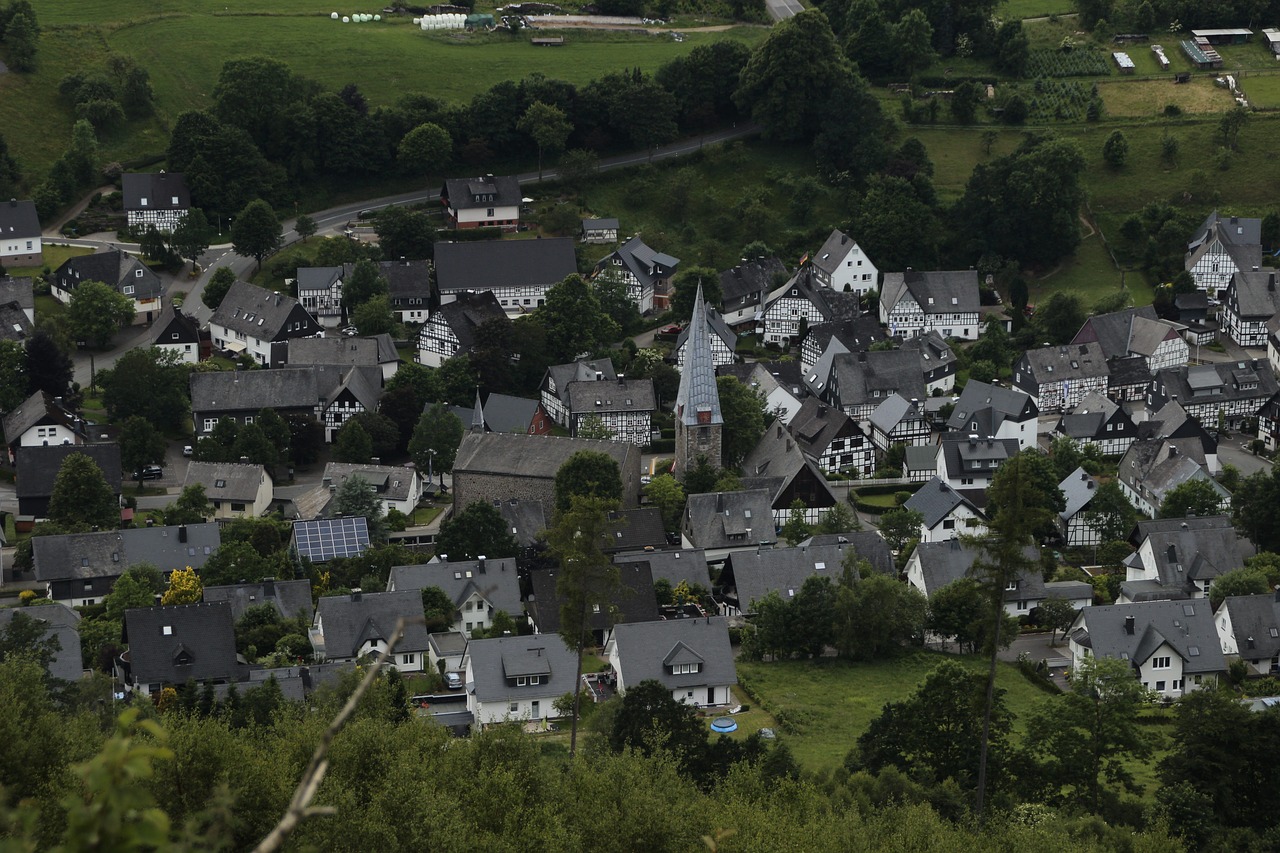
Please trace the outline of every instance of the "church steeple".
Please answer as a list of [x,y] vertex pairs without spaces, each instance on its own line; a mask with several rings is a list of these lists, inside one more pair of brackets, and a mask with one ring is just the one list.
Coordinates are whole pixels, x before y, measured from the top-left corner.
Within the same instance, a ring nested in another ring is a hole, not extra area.
[[474,433],[482,433],[486,432],[486,427],[484,414],[479,390],[477,386],[475,405],[473,411],[473,417],[470,427],[470,431]]
[[716,376],[707,320],[707,307],[699,284],[687,338],[684,364],[676,400],[675,421],[676,443],[675,474],[681,477],[698,464],[698,457],[704,457],[711,466],[719,468],[721,464],[721,437],[723,418],[716,383]]

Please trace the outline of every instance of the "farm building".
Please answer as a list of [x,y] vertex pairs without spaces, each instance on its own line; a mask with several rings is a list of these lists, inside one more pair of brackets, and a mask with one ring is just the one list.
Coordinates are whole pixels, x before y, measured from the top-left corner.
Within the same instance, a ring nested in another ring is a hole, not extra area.
[[1135,71],[1135,65],[1131,57],[1126,52],[1113,52],[1112,57],[1119,70],[1122,75],[1132,75]]
[[1205,42],[1211,45],[1234,45],[1243,44],[1249,41],[1253,34],[1252,30],[1245,28],[1226,28],[1224,29],[1200,29],[1191,31],[1192,37],[1198,42]]
[[1268,47],[1273,54],[1280,56],[1280,29],[1274,28],[1269,28],[1262,30],[1262,37],[1267,41]]
[[1161,69],[1167,71],[1170,67],[1170,62],[1165,53],[1162,45],[1157,44],[1150,47]]
[[1207,41],[1195,40],[1184,40],[1180,43],[1183,51],[1191,62],[1200,70],[1214,69],[1223,67],[1223,60],[1219,53],[1210,46]]

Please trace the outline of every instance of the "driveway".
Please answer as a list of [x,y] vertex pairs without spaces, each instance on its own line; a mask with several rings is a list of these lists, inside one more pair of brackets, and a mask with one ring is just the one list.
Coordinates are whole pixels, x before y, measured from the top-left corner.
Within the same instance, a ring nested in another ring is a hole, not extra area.
[[999,659],[1009,662],[1016,662],[1020,654],[1025,652],[1032,662],[1043,660],[1047,662],[1051,679],[1063,690],[1069,689],[1065,676],[1070,660],[1065,638],[1059,633],[1056,646],[1050,646],[1050,633],[1041,634],[1021,634],[1013,640],[1008,649],[999,652]]

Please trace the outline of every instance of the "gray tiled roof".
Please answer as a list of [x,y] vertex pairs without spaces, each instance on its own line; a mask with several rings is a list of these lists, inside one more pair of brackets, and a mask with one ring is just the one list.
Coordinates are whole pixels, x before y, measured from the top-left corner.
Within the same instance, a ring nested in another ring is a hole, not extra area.
[[[15,277],[8,275],[0,275],[0,303],[16,302],[22,309],[34,311],[35,303],[34,297],[33,278],[28,276]],[[0,202],[1,208],[4,202]]]
[[578,272],[573,238],[549,238],[537,240],[446,242],[434,244],[437,287],[442,294],[481,288],[540,286],[549,287]]
[[1092,440],[1098,438],[1106,438],[1102,428],[1120,408],[1115,402],[1101,393],[1095,391],[1088,394],[1072,409],[1061,417],[1056,430],[1062,434],[1078,440]]
[[574,382],[616,380],[617,376],[613,363],[610,359],[585,360],[549,367],[540,387],[546,388],[549,378],[554,384],[555,392],[561,401],[567,405],[569,400],[569,385]]
[[826,491],[826,502],[817,502],[817,506],[831,506],[837,502],[824,475],[813,460],[806,456],[792,437],[779,423],[765,431],[757,443],[744,459],[741,465],[744,488],[759,488],[765,478],[775,482],[774,499],[798,476],[807,469],[815,481]]
[[[736,350],[737,335],[727,324],[717,309],[707,304],[705,312],[708,334],[718,336],[731,353]],[[686,344],[692,325],[690,322],[679,334],[673,349],[673,353],[680,353]]]
[[[149,342],[153,345],[160,345],[186,343],[196,344],[199,340],[199,325],[195,318],[175,308],[171,304],[167,304],[162,309],[152,327],[152,335]],[[175,333],[179,336],[176,340],[171,336]]]
[[297,293],[302,294],[312,291],[328,291],[338,285],[342,285],[346,273],[343,266],[298,267],[296,271],[296,283]]
[[1227,304],[1236,308],[1236,313],[1242,318],[1269,318],[1280,311],[1280,290],[1277,286],[1277,278],[1275,270],[1251,271],[1237,271],[1232,277],[1227,290]]
[[861,312],[859,293],[853,292],[839,292],[822,286],[815,281],[812,269],[806,266],[796,273],[784,288],[777,289],[774,301],[784,297],[791,298],[791,290],[797,290],[796,296],[805,298],[817,309],[822,318],[822,322],[834,322],[854,319],[860,316]]
[[1078,467],[1060,483],[1059,488],[1065,499],[1065,508],[1059,515],[1064,521],[1070,519],[1083,510],[1098,492],[1098,482],[1085,471],[1082,467]]
[[[538,400],[533,400],[497,393],[490,393],[482,405],[484,421],[487,428],[494,432],[527,433],[532,423],[539,404]],[[474,407],[451,406],[450,409],[457,415],[464,425],[472,424],[475,413]]]
[[256,500],[260,488],[265,481],[270,491],[272,482],[263,465],[255,464],[191,461],[188,466],[183,488],[197,483],[204,486],[206,495],[210,500],[244,502],[251,504]]
[[[1154,601],[1084,608],[1077,618],[1078,629],[1071,636],[1077,643],[1084,639],[1094,656],[1122,659],[1139,666],[1164,643],[1168,643],[1183,661],[1183,671],[1187,674],[1218,673],[1226,668],[1208,600],[1191,601]],[[1126,631],[1126,621],[1132,617],[1133,633]]]
[[[574,691],[577,660],[557,635],[543,635],[507,637],[471,641],[466,649],[473,681],[466,686],[480,703],[498,702],[525,697],[557,697]],[[542,683],[535,687],[516,687],[514,681],[519,675],[541,675]]]
[[1224,244],[1240,245],[1244,246],[1261,244],[1261,228],[1262,220],[1258,218],[1236,217],[1224,217],[1215,209],[1198,228],[1187,247],[1191,250],[1205,242],[1217,225],[1217,235]]
[[273,605],[281,617],[288,620],[303,616],[309,624],[313,615],[311,584],[309,579],[291,580],[264,580],[260,582],[209,586],[203,587],[203,598],[204,602],[226,601],[231,605],[234,619],[238,620],[248,608],[265,605]]
[[569,384],[569,410],[571,414],[650,412],[656,411],[656,399],[652,379],[621,379],[610,382],[577,382]]
[[1260,594],[1256,595],[1226,597],[1222,605],[1229,615],[1233,636],[1241,659],[1253,661],[1264,661],[1274,659],[1280,652],[1280,603],[1275,594]]
[[543,503],[538,500],[524,500],[511,499],[498,502],[498,508],[509,531],[520,547],[528,547],[536,541],[538,534],[547,529],[548,525]]
[[354,365],[375,366],[385,362],[377,338],[369,337],[352,337],[338,336],[322,338],[292,338],[282,343],[287,355],[285,360],[288,365],[298,367],[313,365]]
[[468,432],[464,435],[455,458],[454,472],[478,472],[499,473],[526,477],[553,478],[562,465],[575,453],[582,450],[591,450],[609,455],[621,466],[625,465],[631,446],[618,442],[605,440],[493,433]]
[[15,616],[19,614],[43,623],[46,627],[42,640],[52,636],[58,640],[59,649],[52,657],[48,670],[49,676],[67,681],[76,681],[83,675],[84,671],[78,627],[81,618],[78,612],[62,604],[55,603],[38,606],[11,608],[0,608],[0,631],[6,630]]
[[751,489],[737,492],[723,492],[689,495],[686,504],[684,528],[686,534],[695,547],[706,549],[774,543],[777,539],[772,513],[772,492],[766,489]]
[[419,592],[427,587],[437,587],[459,606],[474,593],[478,593],[497,610],[502,610],[514,619],[519,619],[523,611],[515,558],[486,558],[483,562],[477,559],[443,562],[434,560],[426,564],[393,567],[390,572],[388,587],[398,592],[411,591]]
[[487,290],[474,293],[458,292],[454,301],[442,305],[433,313],[431,321],[422,327],[422,334],[426,332],[436,320],[446,325],[459,341],[459,353],[468,352],[475,342],[475,334],[479,327],[492,320],[506,321],[507,317],[492,291]]
[[163,285],[158,276],[136,258],[118,249],[69,258],[54,273],[54,284],[63,290],[72,291],[83,281],[100,281],[119,291],[126,285],[135,288],[131,298],[138,300],[159,297],[163,290]]
[[[516,177],[507,175],[488,175],[470,178],[447,178],[444,183],[444,195],[453,209],[459,210],[483,207],[515,206],[521,203],[522,194]],[[472,201],[476,194],[493,194],[492,200]]]
[[645,244],[639,236],[633,236],[597,265],[597,269],[603,268],[610,259],[618,259],[644,288],[652,287],[659,278],[668,277],[674,273],[679,264],[679,259],[658,252]]
[[871,425],[888,434],[905,420],[923,420],[924,412],[918,401],[907,399],[894,392],[874,410],[870,418]]
[[1244,557],[1252,554],[1253,549],[1246,541],[1239,538],[1234,528],[1226,517],[1214,517],[1193,525],[1189,523],[1173,528],[1147,529],[1146,534],[1156,566],[1143,566],[1148,569],[1154,568],[1159,581],[1166,587],[1190,589],[1191,581],[1209,582],[1227,572],[1242,568]]
[[940,443],[942,453],[948,478],[952,481],[963,478],[966,473],[972,478],[976,472],[989,477],[1004,461],[1017,455],[1019,451],[1019,444],[1017,439],[974,438],[970,437],[947,435]]
[[1095,341],[1079,344],[1045,347],[1028,350],[1023,354],[1023,360],[1027,366],[1033,380],[1039,385],[1068,380],[1077,380],[1110,375],[1107,362],[1100,346]]
[[15,300],[7,302],[0,302],[0,340],[23,342],[33,334],[35,328],[25,312]]
[[944,519],[959,505],[966,503],[976,515],[983,515],[968,499],[957,490],[950,487],[935,475],[912,495],[903,505],[904,509],[920,512],[926,527],[931,529]]
[[810,259],[811,263],[829,275],[835,272],[841,262],[856,243],[847,234],[835,228],[827,238],[822,246]]
[[919,352],[907,349],[848,353],[836,356],[833,362],[834,381],[838,388],[840,404],[844,407],[875,404],[895,392],[907,399],[923,399],[927,396]]
[[824,351],[832,340],[838,340],[848,352],[867,351],[872,344],[887,339],[884,331],[875,318],[870,315],[864,315],[856,318],[824,322],[811,326],[807,340],[813,340],[820,352]]
[[818,534],[801,541],[799,546],[818,547],[834,545],[842,545],[852,549],[860,559],[866,559],[875,571],[897,580],[899,573],[895,564],[893,555],[887,543],[877,530],[853,530],[838,534]]
[[370,640],[391,641],[398,619],[406,618],[403,636],[397,647],[400,652],[427,650],[427,631],[422,621],[422,602],[420,593],[414,590],[396,592],[362,593],[321,597],[318,602],[316,616],[323,630],[325,656],[331,659],[353,658],[358,656],[362,647]]
[[1216,492],[1225,500],[1229,498],[1229,493],[1211,477],[1205,468],[1202,442],[1196,437],[1175,439],[1149,439],[1134,441],[1120,461],[1117,475],[1129,488],[1139,493],[1157,508],[1169,491],[1181,484],[1193,479],[1204,479],[1210,482]]
[[594,230],[612,230],[616,231],[619,227],[619,222],[617,218],[585,218],[581,220],[581,227],[583,231]]
[[[430,276],[430,261],[410,259],[404,260],[393,259],[379,262],[378,271],[388,281],[388,293],[393,305],[399,300],[414,298],[428,299],[431,293]],[[344,274],[349,275],[350,271],[344,268]],[[349,268],[354,269],[354,263]]]
[[802,451],[814,458],[820,457],[837,436],[854,434],[864,435],[857,423],[838,409],[830,406],[815,397],[807,397],[804,401],[787,426]]
[[19,498],[35,498],[51,496],[58,472],[67,457],[76,452],[92,459],[102,472],[108,486],[118,495],[121,489],[122,474],[119,444],[114,443],[85,445],[31,446],[18,448],[17,463],[16,493]]
[[1128,356],[1131,351],[1129,345],[1135,320],[1141,319],[1152,322],[1157,321],[1157,314],[1150,305],[1124,309],[1116,312],[1090,316],[1070,343],[1079,344],[1090,342],[1097,342],[1101,348],[1104,357],[1108,359]]
[[[618,625],[614,635],[620,677],[626,685],[635,685],[646,680],[656,680],[672,690],[705,685],[737,684],[736,667],[729,637],[727,620],[721,617],[675,619]],[[675,675],[671,673],[672,656],[681,654],[688,655],[701,664],[699,672]]]
[[656,507],[642,507],[630,509],[610,511],[605,533],[605,542],[602,547],[605,553],[635,551],[648,547],[659,548],[666,546],[666,536],[661,511]]
[[376,488],[380,499],[398,501],[408,500],[414,480],[417,476],[416,470],[410,467],[332,462],[327,462],[322,477],[338,487],[350,476],[359,474],[367,484]]
[[[121,182],[124,207],[126,211],[148,211],[152,210],[167,211],[188,210],[191,205],[190,193],[183,174],[162,171],[157,173],[125,173],[121,175]],[[144,198],[148,201],[142,204]]]
[[232,609],[226,601],[125,610],[124,639],[129,645],[129,666],[131,677],[140,683],[184,684],[189,680],[236,680],[238,672]]
[[1007,420],[1018,422],[1036,418],[1039,412],[1032,398],[1021,390],[1003,387],[972,379],[966,385],[956,402],[951,416],[947,423],[947,429],[954,431],[969,431],[971,422],[978,418],[990,430],[986,435],[994,435],[1002,423]]
[[852,544],[813,545],[804,545],[782,548],[761,548],[737,551],[728,556],[719,581],[722,586],[734,589],[740,611],[745,614],[754,612],[753,603],[761,600],[770,592],[776,591],[785,602],[799,592],[805,580],[812,576],[827,577],[834,583],[841,579],[843,572],[843,562],[849,553],[860,554]]
[[[618,571],[617,584],[611,594],[602,594],[598,603],[602,607],[589,620],[594,631],[608,628],[611,622],[607,610],[614,608],[613,623],[654,621],[659,618],[652,577],[648,563],[642,561],[616,564]],[[562,602],[557,590],[558,567],[530,571],[530,580],[533,594],[529,602],[529,609],[540,634],[553,634],[559,631],[561,622],[560,607]]]
[[720,273],[723,309],[727,311],[735,311],[748,304],[755,304],[761,301],[774,286],[775,277],[780,273],[785,274],[786,269],[782,261],[775,257],[747,260],[727,270]]
[[[931,596],[941,589],[954,582],[970,575],[974,562],[982,556],[981,549],[965,543],[957,538],[948,541],[918,544],[913,556],[919,562],[927,596]],[[1046,598],[1044,581],[1039,568],[1039,550],[1029,545],[1022,555],[1033,563],[1033,569],[1018,575],[1017,589],[1004,591],[1004,601],[1033,600]]]
[[676,549],[613,555],[612,560],[615,564],[638,562],[646,562],[654,582],[664,579],[674,587],[682,581],[701,585],[709,589],[711,585],[710,574],[704,551],[700,549]]
[[707,330],[706,311],[701,285],[699,285],[689,327],[691,334],[688,341],[684,367],[682,371],[675,406],[676,416],[687,426],[699,425],[699,415],[705,413],[710,418],[705,422],[714,425],[724,423],[716,382],[715,365]]
[[42,233],[37,212],[33,201],[9,199],[0,202],[0,236],[13,239],[38,237]]
[[42,582],[70,579],[119,576],[134,564],[149,563],[165,573],[189,566],[198,570],[221,544],[219,528],[214,522],[188,525],[142,528],[36,537],[32,539],[35,578]]
[[905,292],[909,292],[925,313],[970,313],[980,311],[980,298],[977,271],[970,269],[950,271],[920,271],[892,272],[884,274],[881,299],[884,304],[891,307],[898,303]]
[[264,370],[213,372],[192,372],[190,379],[192,412],[242,411],[255,413],[263,408],[284,409],[310,409],[317,406],[322,396],[318,381],[317,371],[311,367]]
[[269,341],[275,338],[282,330],[298,303],[296,299],[286,294],[270,291],[245,281],[237,280],[233,284],[211,318],[210,322],[261,340]]
[[25,432],[38,424],[60,424],[81,433],[75,416],[58,405],[53,396],[44,391],[36,391],[20,404],[9,411],[3,419],[3,430],[5,441],[11,445],[15,444]]

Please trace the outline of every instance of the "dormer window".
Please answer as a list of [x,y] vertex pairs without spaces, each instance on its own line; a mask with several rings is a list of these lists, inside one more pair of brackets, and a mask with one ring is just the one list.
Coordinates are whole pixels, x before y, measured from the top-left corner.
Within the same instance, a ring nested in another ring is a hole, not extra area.
[[140,278],[144,276],[144,272],[140,267],[134,271],[135,277]]
[[701,663],[695,663],[676,664],[672,665],[671,672],[673,675],[694,674],[700,672]]

